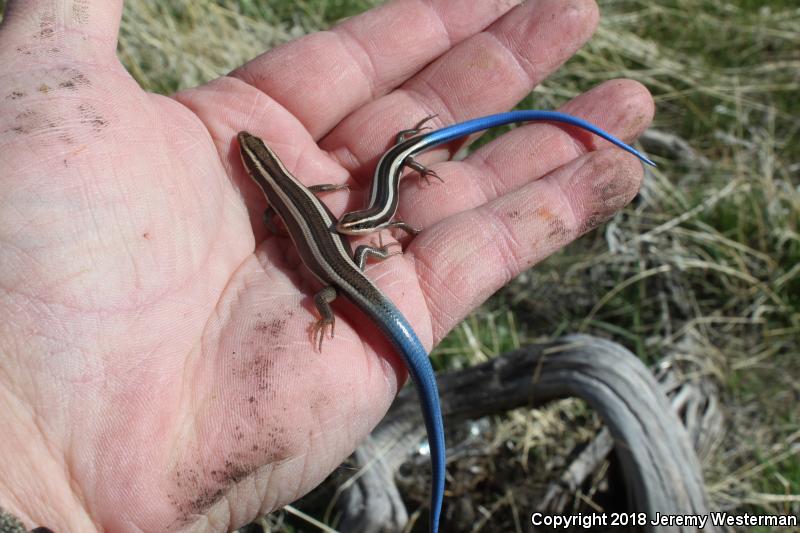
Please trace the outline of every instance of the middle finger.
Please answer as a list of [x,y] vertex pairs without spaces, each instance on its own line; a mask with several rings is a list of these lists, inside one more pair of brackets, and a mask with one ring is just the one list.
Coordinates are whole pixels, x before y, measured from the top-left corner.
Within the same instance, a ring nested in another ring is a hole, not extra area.
[[[397,90],[366,105],[349,116],[322,141],[321,145],[366,187],[371,176],[367,170],[376,163],[379,156],[392,143],[397,132],[410,127],[424,116],[438,113],[438,124],[451,124],[470,118],[510,108],[561,65],[589,38],[597,23],[598,13],[594,1],[568,2],[561,0],[532,0],[513,9],[485,30],[453,48],[404,84]],[[440,152],[440,159],[447,152]]]

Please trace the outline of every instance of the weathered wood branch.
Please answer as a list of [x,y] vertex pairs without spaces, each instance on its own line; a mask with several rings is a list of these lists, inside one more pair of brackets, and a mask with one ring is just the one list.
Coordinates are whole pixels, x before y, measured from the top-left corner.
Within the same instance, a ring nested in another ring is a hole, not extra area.
[[[686,431],[656,379],[637,357],[618,344],[586,335],[574,335],[548,343],[530,345],[473,368],[439,375],[443,411],[448,425],[522,407],[535,408],[558,398],[577,397],[584,399],[604,420],[621,466],[631,511],[668,514],[705,514],[707,505],[700,467]],[[405,388],[387,416],[371,435],[368,447],[378,455],[367,452],[356,457],[365,466],[359,473],[359,478],[340,500],[342,530],[372,532],[397,531],[403,527],[407,514],[396,490],[374,492],[380,487],[395,487],[392,474],[408,457],[424,433],[414,389]],[[689,528],[671,527],[646,527],[651,532],[694,531]],[[602,453],[602,441],[593,452]]]

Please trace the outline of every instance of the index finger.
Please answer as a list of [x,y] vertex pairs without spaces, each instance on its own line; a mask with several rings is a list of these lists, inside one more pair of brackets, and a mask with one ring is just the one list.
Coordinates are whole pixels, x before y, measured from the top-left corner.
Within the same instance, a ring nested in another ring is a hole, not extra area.
[[255,87],[270,96],[300,120],[315,139],[319,139],[352,111],[399,85],[457,43],[482,30],[521,1],[517,0],[483,0],[469,3],[469,9],[465,9],[463,0],[395,0],[347,20],[329,31],[314,33],[271,50],[233,71],[231,75]]

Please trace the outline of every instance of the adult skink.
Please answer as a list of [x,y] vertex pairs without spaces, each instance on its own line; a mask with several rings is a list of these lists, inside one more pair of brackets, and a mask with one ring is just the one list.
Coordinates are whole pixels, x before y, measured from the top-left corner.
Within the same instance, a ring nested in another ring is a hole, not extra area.
[[581,128],[597,135],[626,151],[636,156],[645,163],[655,166],[652,161],[632,147],[587,121],[560,112],[539,110],[518,110],[474,119],[419,135],[423,124],[433,117],[428,117],[413,128],[400,133],[396,144],[381,157],[373,177],[370,200],[367,209],[346,213],[340,218],[336,228],[340,233],[352,235],[365,234],[385,228],[399,228],[411,233],[418,233],[418,230],[401,221],[392,221],[398,206],[398,190],[402,172],[405,166],[416,170],[424,177],[437,175],[414,160],[413,156],[426,150],[468,135],[494,127],[517,122],[542,121],[561,123]]
[[[364,262],[369,255],[384,257],[388,254],[385,248],[358,247],[354,257],[348,240],[335,231],[336,219],[324,204],[289,172],[271,149],[260,139],[246,132],[239,132],[238,137],[243,163],[249,174],[265,194],[271,210],[277,213],[283,221],[304,264],[325,287],[315,295],[314,301],[321,317],[314,329],[314,340],[319,333],[320,344],[328,326],[333,334],[334,317],[330,305],[339,291],[356,304],[383,332],[402,356],[418,394],[428,437],[432,466],[432,478],[430,532],[438,532],[445,481],[445,448],[443,424],[435,375],[426,351],[406,319],[395,306],[362,272]],[[329,190],[337,188],[322,186],[315,190]]]

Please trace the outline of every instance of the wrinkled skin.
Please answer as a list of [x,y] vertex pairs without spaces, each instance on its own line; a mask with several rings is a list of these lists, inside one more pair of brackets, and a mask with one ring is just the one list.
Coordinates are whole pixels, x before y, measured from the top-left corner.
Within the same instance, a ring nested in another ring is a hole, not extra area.
[[[355,17],[328,31],[310,35],[269,51],[226,76],[168,98],[143,92],[114,55],[121,1],[10,0],[0,34],[0,350],[0,503],[30,526],[47,525],[57,531],[226,530],[295,500],[313,488],[347,456],[384,414],[406,376],[393,351],[372,325],[349,304],[337,301],[335,339],[326,339],[321,354],[312,348],[309,332],[316,315],[310,298],[318,288],[299,262],[286,236],[268,236],[259,221],[265,203],[242,170],[234,134],[244,129],[265,139],[306,184],[349,182],[352,192],[328,193],[324,198],[335,214],[362,206],[372,167],[398,131],[435,112],[437,126],[508,109],[562,64],[590,37],[599,16],[594,2],[578,0],[483,0],[464,10],[462,0],[396,0]],[[445,148],[422,157],[445,181],[424,186],[409,178],[402,188],[400,218],[425,230],[406,244],[405,254],[368,267],[367,273],[407,315],[428,349],[503,284],[615,213],[636,194],[643,174],[638,160],[581,131],[533,123],[513,130],[456,163]],[[575,98],[561,107],[630,142],[648,126],[654,109],[650,94],[636,82],[615,79]]]

